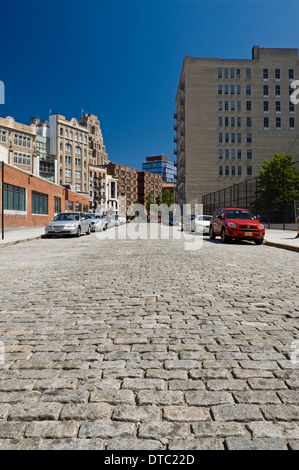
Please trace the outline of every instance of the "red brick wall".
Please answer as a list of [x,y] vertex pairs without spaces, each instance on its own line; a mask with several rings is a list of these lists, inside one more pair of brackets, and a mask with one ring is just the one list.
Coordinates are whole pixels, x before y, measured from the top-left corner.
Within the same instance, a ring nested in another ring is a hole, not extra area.
[[[88,198],[66,190],[64,188],[37,177],[33,176],[21,170],[6,164],[5,163],[4,172],[4,183],[5,183],[21,187],[26,189],[26,202],[27,214],[22,215],[5,213],[4,220],[4,225],[6,228],[13,227],[32,226],[41,227],[46,225],[54,216],[54,196],[61,198],[61,211],[65,211],[65,204],[66,194],[74,200],[89,205],[89,200]],[[48,195],[48,215],[32,215],[31,206],[31,193],[33,190]],[[2,166],[0,169],[0,175],[1,189],[2,187]],[[2,191],[0,191],[0,207],[2,207]],[[2,225],[2,216],[0,216],[0,228]]]

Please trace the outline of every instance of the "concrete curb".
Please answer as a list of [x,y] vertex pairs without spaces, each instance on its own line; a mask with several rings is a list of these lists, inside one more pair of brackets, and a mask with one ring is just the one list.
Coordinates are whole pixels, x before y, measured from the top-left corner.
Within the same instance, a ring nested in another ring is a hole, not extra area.
[[5,242],[1,243],[0,241],[0,249],[3,248],[16,245],[20,243],[32,241],[36,240],[41,239],[42,235],[39,236],[30,238],[21,240],[19,240],[11,242]]
[[289,250],[287,251],[299,252],[299,247],[297,247],[289,245],[279,244],[281,243],[270,242],[265,240],[264,244],[268,246],[274,247],[282,249]]

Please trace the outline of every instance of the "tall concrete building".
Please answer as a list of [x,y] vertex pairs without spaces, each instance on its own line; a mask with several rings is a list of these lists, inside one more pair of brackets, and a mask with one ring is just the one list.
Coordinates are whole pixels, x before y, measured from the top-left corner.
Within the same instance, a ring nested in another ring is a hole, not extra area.
[[267,49],[254,46],[252,50],[252,59],[210,59],[185,57],[176,98],[175,128],[176,134],[174,140],[177,145],[174,152],[177,156],[177,183],[178,203],[201,203],[203,195],[240,182],[258,175],[265,159],[271,159],[276,152],[284,154],[289,153],[298,159],[299,155],[299,107],[291,103],[292,81],[299,78],[298,49]]
[[108,162],[108,157],[105,146],[103,141],[103,137],[98,117],[94,115],[84,113],[82,116],[79,124],[87,128],[89,132],[89,150],[88,157],[90,165],[106,165]]
[[89,193],[88,155],[89,149],[89,140],[88,142],[89,132],[85,126],[80,125],[76,119],[72,118],[68,120],[62,114],[53,114],[49,116],[50,139],[50,154],[57,159],[58,184],[70,186],[72,190],[82,193]]

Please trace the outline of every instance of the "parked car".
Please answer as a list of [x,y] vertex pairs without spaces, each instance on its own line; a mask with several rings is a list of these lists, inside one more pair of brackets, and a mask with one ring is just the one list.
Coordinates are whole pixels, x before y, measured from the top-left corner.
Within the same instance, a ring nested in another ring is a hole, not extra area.
[[249,210],[240,208],[219,208],[215,213],[210,222],[210,238],[214,240],[216,236],[220,236],[224,243],[232,239],[241,240],[253,240],[257,245],[261,245],[263,242],[265,234],[265,227]]
[[86,217],[84,213],[76,212],[71,212],[69,213],[61,213],[57,214],[45,228],[45,234],[49,237],[56,235],[75,235],[79,238],[83,232],[90,235],[91,231],[91,225],[90,220]]
[[99,231],[103,231],[104,229],[104,221],[101,215],[99,214],[91,213],[85,214],[90,221],[91,225],[91,231],[94,232]]
[[114,220],[114,224],[117,226],[122,225],[126,223],[126,218],[123,216],[118,214],[114,214],[113,216],[112,214],[112,219]]
[[115,221],[112,216],[105,214],[103,216],[104,226],[104,230],[106,230],[114,226],[115,226]]
[[212,217],[211,215],[198,215],[192,220],[191,221],[191,232],[200,233],[209,235],[210,223],[210,221]]
[[182,226],[182,230],[187,231],[191,231],[191,224],[194,219],[195,219],[195,215],[185,215],[187,216],[183,216]]

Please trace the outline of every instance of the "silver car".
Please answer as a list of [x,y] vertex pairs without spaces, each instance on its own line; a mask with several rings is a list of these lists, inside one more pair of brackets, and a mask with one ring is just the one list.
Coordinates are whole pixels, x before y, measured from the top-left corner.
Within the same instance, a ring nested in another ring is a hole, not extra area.
[[101,215],[99,214],[91,213],[85,214],[90,221],[91,225],[91,231],[94,232],[99,231],[103,231],[104,229],[104,221]]
[[83,232],[90,235],[91,231],[91,225],[90,220],[86,217],[84,213],[76,212],[72,212],[68,213],[61,213],[57,214],[45,228],[45,232],[46,236],[50,237],[54,235],[75,235],[79,238]]
[[210,230],[210,221],[212,217],[211,215],[197,215],[191,222],[191,232],[200,233],[208,235]]

